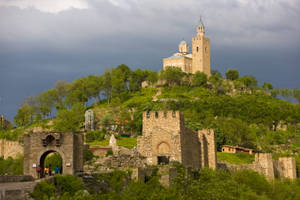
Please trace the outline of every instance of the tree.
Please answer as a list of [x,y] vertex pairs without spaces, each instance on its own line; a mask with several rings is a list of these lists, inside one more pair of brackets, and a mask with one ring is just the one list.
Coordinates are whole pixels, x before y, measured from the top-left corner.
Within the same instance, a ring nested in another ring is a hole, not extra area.
[[97,103],[99,100],[100,99],[99,94],[100,92],[103,88],[104,83],[103,82],[103,77],[99,76],[89,75],[86,81],[87,81],[86,85],[87,89],[87,94],[88,98],[91,97],[95,98],[94,99],[94,103]]
[[192,85],[195,86],[205,86],[207,83],[207,75],[205,73],[198,71],[194,74],[192,81]]
[[222,74],[217,70],[211,70],[211,75],[216,75],[220,77],[222,77]]
[[223,86],[223,80],[221,76],[219,76],[221,75],[217,73],[215,74],[210,76],[208,82],[209,80],[209,82],[213,87],[213,88],[217,94],[223,94],[225,92],[225,88]]
[[250,91],[254,91],[254,90],[257,86],[257,81],[255,77],[253,76],[244,76],[239,79],[242,83],[243,83],[246,88],[252,90]]
[[51,115],[51,112],[53,108],[57,103],[58,101],[58,97],[57,90],[53,89],[50,89],[50,90],[43,92],[37,95],[37,101],[38,107],[40,111],[44,117],[48,115],[52,116]]
[[113,97],[117,97],[121,99],[124,99],[124,97],[128,88],[127,87],[127,80],[128,78],[127,71],[125,71],[121,68],[115,68],[113,69],[112,70],[111,77],[111,81],[112,91],[111,89],[112,95]]
[[58,104],[57,106],[62,106],[64,98],[65,98],[68,93],[70,85],[70,84],[63,80],[60,80],[55,83],[54,88],[57,92],[57,96]]
[[226,73],[226,79],[234,81],[232,80],[235,80],[239,78],[239,72],[237,70],[233,69],[229,69]]
[[262,87],[264,90],[269,92],[274,89],[272,84],[265,82],[264,83]]
[[180,85],[183,77],[184,76],[184,72],[178,67],[166,67],[166,69],[161,71],[160,76],[160,78],[166,81],[167,85],[172,86],[176,85]]
[[109,102],[110,98],[111,100],[111,96],[112,88],[111,71],[106,71],[103,76],[103,86],[104,94],[103,94],[107,99],[109,104]]
[[300,102],[300,89],[298,89],[294,88],[292,94],[293,92],[293,96],[298,102],[299,104]]
[[22,105],[18,110],[17,115],[14,117],[14,121],[17,126],[24,126],[29,124],[33,122],[34,114],[34,109],[33,107],[28,105],[29,104],[22,104]]
[[56,119],[54,121],[54,128],[59,131],[66,132],[78,132],[84,120],[84,111],[85,111],[84,107],[81,103],[77,103],[73,105],[72,110],[64,109],[58,111]]
[[155,84],[158,80],[158,74],[155,72],[149,70],[149,72],[147,76],[146,80],[148,84]]
[[138,69],[134,71],[133,71],[130,76],[129,81],[129,87],[131,91],[136,91],[140,90],[142,82],[145,81],[148,75],[148,70],[142,70]]
[[66,97],[66,103],[71,106],[77,103],[81,103],[84,104],[88,101],[89,97],[88,87],[87,86],[87,82],[88,82],[86,78],[80,78],[71,83],[70,87],[69,92]]

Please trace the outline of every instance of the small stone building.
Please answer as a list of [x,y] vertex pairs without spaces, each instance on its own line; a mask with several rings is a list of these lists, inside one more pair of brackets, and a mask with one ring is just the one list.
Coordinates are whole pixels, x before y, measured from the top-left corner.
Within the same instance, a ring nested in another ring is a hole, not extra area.
[[246,147],[235,146],[227,145],[223,145],[221,149],[222,149],[222,152],[229,153],[246,153],[252,155],[253,153],[253,149],[245,148]]
[[183,115],[178,111],[167,111],[165,112],[162,111],[158,112],[143,112],[143,131],[142,136],[139,136],[137,140],[137,151],[147,159],[147,164],[152,165],[163,164],[167,164],[170,162],[178,162],[187,167],[192,167],[198,169],[203,167],[207,167],[215,169],[217,160],[216,157],[216,150],[215,135],[213,130],[200,130],[197,132],[190,130],[185,127]]

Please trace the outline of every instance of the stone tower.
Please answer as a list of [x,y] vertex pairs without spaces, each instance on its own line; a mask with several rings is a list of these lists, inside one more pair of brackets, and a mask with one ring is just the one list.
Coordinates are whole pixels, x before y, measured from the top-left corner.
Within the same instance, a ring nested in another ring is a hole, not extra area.
[[196,71],[198,71],[203,72],[209,76],[210,74],[210,39],[206,37],[205,36],[205,28],[201,18],[200,19],[199,24],[197,27],[197,34],[192,40],[192,69],[192,73],[196,73]]
[[214,131],[209,129],[205,130],[199,130],[198,133],[191,130],[185,127],[183,115],[178,111],[160,111],[156,112],[143,112],[143,131],[142,136],[138,136],[137,141],[137,150],[141,156],[145,157],[148,165],[167,164],[170,162],[180,162],[183,166],[198,169],[206,167],[216,169],[216,165],[217,161],[216,156],[216,144]]

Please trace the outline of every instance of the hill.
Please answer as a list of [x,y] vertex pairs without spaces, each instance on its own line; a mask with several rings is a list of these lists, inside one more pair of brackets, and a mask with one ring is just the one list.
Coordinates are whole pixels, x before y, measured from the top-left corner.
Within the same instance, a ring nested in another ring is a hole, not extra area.
[[[204,73],[188,74],[183,72],[178,68],[168,68],[157,73],[149,70],[138,69],[133,71],[125,65],[120,65],[107,71],[102,76],[92,75],[80,78],[71,83],[59,80],[52,89],[41,93],[36,96],[26,98],[14,119],[17,128],[0,132],[0,137],[12,140],[20,140],[25,132],[29,132],[38,127],[49,130],[68,131],[84,131],[84,112],[91,108],[95,113],[96,131],[87,132],[87,142],[94,144],[105,144],[105,136],[113,133],[117,135],[141,135],[142,123],[142,112],[153,110],[179,110],[184,114],[186,126],[193,130],[205,128],[212,128],[216,131],[218,149],[224,144],[231,145],[238,145],[251,148],[258,152],[272,152],[274,156],[285,155],[296,156],[299,160],[300,144],[300,106],[299,89],[275,89],[269,82],[259,86],[254,76],[240,76],[237,70],[229,69],[224,78],[216,71],[212,71],[212,76],[208,77]],[[129,145],[121,141],[121,145],[132,147],[135,144],[134,139],[128,141]],[[299,103],[290,103],[291,98]],[[54,119],[53,113],[57,114]]]

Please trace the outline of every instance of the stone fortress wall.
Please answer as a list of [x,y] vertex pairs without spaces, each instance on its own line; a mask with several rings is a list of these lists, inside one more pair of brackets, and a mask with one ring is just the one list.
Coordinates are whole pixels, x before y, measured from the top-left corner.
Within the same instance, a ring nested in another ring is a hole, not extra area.
[[4,157],[2,158],[7,159],[9,157],[16,158],[16,156],[20,154],[21,156],[23,153],[23,146],[17,141],[11,141],[3,139],[0,139],[0,157]]
[[296,169],[296,163],[295,158],[291,157],[281,157],[277,160],[273,160],[272,155],[271,153],[258,153],[256,154],[255,155],[255,159],[254,163],[251,164],[237,165],[225,163],[218,163],[218,168],[221,168],[231,170],[243,170],[250,169],[259,173],[265,176],[269,179],[280,178],[284,178],[295,179],[297,178]]

